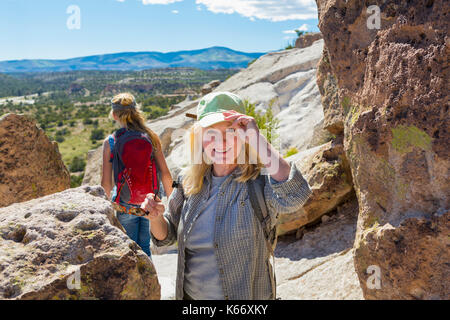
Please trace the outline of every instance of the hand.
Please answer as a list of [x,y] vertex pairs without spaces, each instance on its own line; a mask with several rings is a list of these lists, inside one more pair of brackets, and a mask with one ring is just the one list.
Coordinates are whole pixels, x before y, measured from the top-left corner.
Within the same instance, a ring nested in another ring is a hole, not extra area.
[[160,199],[152,193],[148,193],[145,200],[141,205],[141,208],[150,213],[145,217],[149,219],[149,220],[153,220],[159,217],[162,217],[164,212],[165,212],[165,208]]
[[256,136],[259,135],[259,130],[255,120],[253,117],[239,113],[233,110],[224,112],[225,120],[233,122],[231,127],[236,129],[240,138],[244,140],[244,141],[252,136]]

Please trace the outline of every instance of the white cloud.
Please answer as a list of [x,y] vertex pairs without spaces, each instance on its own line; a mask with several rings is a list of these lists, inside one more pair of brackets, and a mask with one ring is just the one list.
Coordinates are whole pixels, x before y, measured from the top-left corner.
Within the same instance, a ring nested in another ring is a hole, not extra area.
[[245,17],[269,20],[273,21],[302,20],[317,18],[317,7],[314,0],[196,0],[196,3],[204,5],[209,11],[216,13],[221,13],[230,14],[237,13]]
[[174,14],[178,14],[180,12],[177,10],[172,10],[171,12]]
[[297,29],[300,31],[308,31],[309,27],[307,24],[304,24]]
[[303,25],[297,28],[298,29],[290,30],[286,30],[282,32],[285,34],[296,34],[296,31],[294,30],[304,31],[308,31],[309,27],[307,24],[303,24]]
[[177,2],[180,2],[184,0],[142,0],[143,4],[145,5],[160,4],[165,5]]

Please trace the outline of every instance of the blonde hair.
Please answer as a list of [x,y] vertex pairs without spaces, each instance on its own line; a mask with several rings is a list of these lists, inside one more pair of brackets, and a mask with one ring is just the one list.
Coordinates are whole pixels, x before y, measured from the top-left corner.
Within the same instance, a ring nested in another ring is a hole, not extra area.
[[[187,195],[191,195],[199,193],[203,186],[203,178],[206,172],[212,165],[205,162],[202,150],[201,163],[196,163],[199,161],[194,161],[195,153],[195,141],[199,138],[197,135],[202,133],[201,126],[197,123],[191,127],[187,141],[190,148],[190,153],[191,165],[185,170],[182,181],[184,193]],[[256,152],[248,143],[245,143],[243,148],[245,163],[237,165],[241,170],[241,174],[234,180],[238,182],[244,183],[251,179],[256,179],[264,166]],[[250,163],[250,159],[257,159],[256,163]]]
[[152,142],[153,146],[155,150],[161,150],[161,143],[158,135],[146,126],[144,117],[138,106],[136,104],[135,99],[133,95],[129,93],[122,93],[117,95],[113,98],[111,102],[115,104],[121,105],[125,107],[133,105],[137,106],[133,108],[129,108],[121,110],[111,110],[110,116],[113,120],[113,114],[117,116],[120,123],[128,129],[145,133],[149,136]]

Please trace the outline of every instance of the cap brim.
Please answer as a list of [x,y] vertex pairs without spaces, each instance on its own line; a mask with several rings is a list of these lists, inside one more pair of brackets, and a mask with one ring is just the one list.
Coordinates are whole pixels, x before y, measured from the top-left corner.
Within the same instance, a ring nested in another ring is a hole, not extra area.
[[214,113],[206,115],[206,116],[199,120],[199,123],[201,127],[208,127],[213,125],[217,123],[225,121],[225,117],[222,112],[216,112],[218,113]]

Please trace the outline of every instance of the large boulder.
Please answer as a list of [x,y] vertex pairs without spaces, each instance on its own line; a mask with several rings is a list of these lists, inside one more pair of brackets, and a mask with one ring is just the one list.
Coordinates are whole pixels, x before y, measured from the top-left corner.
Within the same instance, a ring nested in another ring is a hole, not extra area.
[[44,131],[37,126],[35,121],[24,115],[8,114],[0,117],[0,208],[16,202],[26,201],[32,199],[40,197],[70,188],[70,175],[62,160],[59,152],[57,143],[49,140]]
[[160,289],[153,263],[134,241],[130,240],[121,227],[110,204],[106,199],[104,191],[101,187],[84,186],[76,189],[71,189],[27,202],[14,204],[0,209],[0,285],[0,299],[160,299]]
[[354,195],[350,170],[347,160],[344,154],[342,139],[336,139],[323,145],[295,155],[287,159],[294,161],[307,181],[312,191],[312,195],[305,204],[299,211],[292,213],[279,215],[278,234],[282,235],[293,232],[303,226],[314,222],[320,219],[322,215],[334,210],[339,205],[350,199]]
[[305,48],[311,46],[314,42],[323,38],[321,33],[307,33],[302,35],[297,38],[295,44],[295,48],[300,48],[298,49]]
[[[329,61],[339,89],[339,98],[344,115],[345,149],[350,163],[360,209],[355,247],[355,264],[365,297],[371,299],[450,299],[448,262],[450,258],[448,247],[450,189],[448,184],[450,167],[450,143],[448,107],[448,81],[449,77],[448,58],[449,2],[441,0],[428,1],[382,0],[371,1],[371,5],[377,5],[381,13],[380,29],[368,28],[374,24],[368,19],[376,19],[375,11],[369,12],[363,1],[316,0],[319,8],[319,23],[329,55]],[[378,276],[381,282],[375,281]]]

